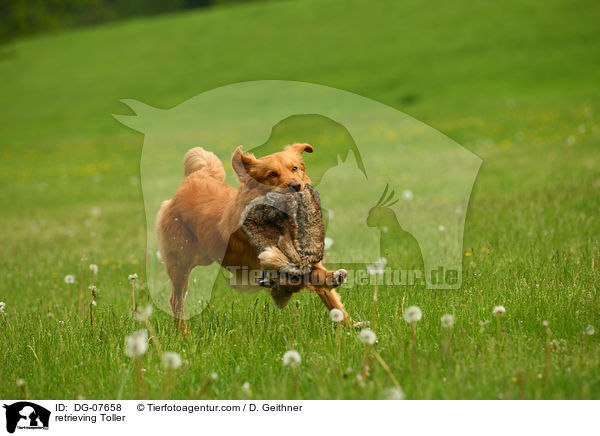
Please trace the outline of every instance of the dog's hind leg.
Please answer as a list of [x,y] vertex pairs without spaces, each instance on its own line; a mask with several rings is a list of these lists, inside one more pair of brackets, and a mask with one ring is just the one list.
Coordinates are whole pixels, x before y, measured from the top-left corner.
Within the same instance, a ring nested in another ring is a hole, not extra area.
[[185,318],[184,305],[185,293],[187,292],[189,285],[189,278],[191,270],[191,266],[187,265],[182,265],[177,262],[177,259],[171,259],[169,263],[165,258],[165,263],[167,267],[167,272],[171,280],[172,286],[172,290],[169,301],[173,314],[173,326],[183,332],[184,334],[187,333],[187,323]]
[[191,270],[203,260],[199,257],[197,243],[193,234],[183,225],[180,217],[172,208],[172,200],[164,201],[158,214],[156,228],[160,249],[168,275],[172,285],[172,290],[169,301],[173,314],[173,325],[185,333],[187,329],[184,310],[184,298],[189,286],[189,278]]

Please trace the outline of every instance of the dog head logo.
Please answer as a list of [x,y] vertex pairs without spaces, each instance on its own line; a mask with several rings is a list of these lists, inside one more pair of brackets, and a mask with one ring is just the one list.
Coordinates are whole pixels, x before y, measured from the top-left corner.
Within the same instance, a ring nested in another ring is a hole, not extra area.
[[21,401],[23,402],[17,402],[10,405],[4,405],[6,417],[6,428],[9,433],[14,433],[16,429],[48,429],[50,416],[51,412],[43,407],[31,402]]
[[[482,161],[477,156],[431,127],[389,106],[345,91],[309,83],[280,81],[256,81],[229,85],[203,93],[167,110],[157,109],[135,100],[123,100],[136,115],[114,115],[117,120],[145,135],[140,164],[140,170],[147,225],[147,250],[146,267],[150,291],[155,303],[167,311],[170,286],[159,255],[155,223],[162,201],[172,198],[182,181],[182,159],[190,148],[200,146],[215,153],[226,166],[226,181],[234,187],[238,182],[236,174],[230,166],[232,152],[239,146],[257,158],[279,151],[289,144],[310,144],[313,153],[302,153],[308,176],[321,197],[327,238],[335,243],[326,250],[324,262],[350,270],[363,269],[382,256],[397,270],[414,269],[422,271],[422,287],[430,289],[457,289],[461,287],[463,252],[463,232],[470,195]],[[204,309],[216,282],[223,279],[223,271],[217,263],[193,269],[190,280],[186,311],[189,318]]]

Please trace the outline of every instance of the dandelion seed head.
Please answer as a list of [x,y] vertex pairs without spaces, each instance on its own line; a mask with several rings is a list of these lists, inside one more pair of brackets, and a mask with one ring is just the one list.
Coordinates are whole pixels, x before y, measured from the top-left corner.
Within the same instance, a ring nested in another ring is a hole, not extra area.
[[383,392],[383,398],[387,400],[404,400],[405,398],[405,394],[403,390],[401,388],[397,387],[390,387],[392,388],[385,389]]
[[414,195],[412,191],[408,189],[404,190],[403,190],[401,195],[404,200],[409,201],[413,199],[414,197]]
[[64,280],[66,284],[74,284],[75,282],[75,276],[73,274],[69,274],[65,276]]
[[495,306],[493,309],[493,314],[498,317],[499,317],[503,316],[506,312],[506,311],[505,307],[500,305],[501,306]]
[[243,392],[248,395],[251,394],[251,390],[250,383],[248,382],[244,382],[241,387],[242,392]]
[[289,350],[285,352],[283,356],[282,361],[285,366],[290,366],[294,367],[300,364],[301,362],[301,357],[299,353],[297,351],[293,350]]
[[98,274],[98,270],[99,270],[98,266],[95,264],[90,264],[89,267],[93,274]]
[[592,325],[588,325],[584,331],[584,334],[590,336],[595,334],[595,329]]
[[356,378],[357,382],[358,383],[360,387],[364,388],[366,384],[366,382],[365,377],[361,374],[357,374]]
[[370,275],[375,276],[380,276],[384,274],[384,270],[381,265],[373,264],[367,266],[367,270]]
[[409,306],[405,311],[403,315],[404,320],[408,323],[415,323],[421,320],[422,318],[422,313],[421,309],[417,306]]
[[372,264],[368,265],[367,266],[367,270],[369,274],[375,276],[379,276],[383,275],[385,271],[385,267],[387,263],[387,259],[383,257],[382,257]]
[[138,307],[134,316],[135,320],[139,322],[143,322],[147,320],[152,314],[153,310],[153,306],[150,304],[147,305],[142,307]]
[[326,250],[330,249],[333,245],[334,244],[334,240],[333,239],[329,237],[325,237],[324,240],[324,249]]
[[363,343],[370,345],[372,345],[376,343],[377,339],[375,332],[368,328],[367,328],[360,330],[359,336],[359,340]]
[[548,327],[549,326],[549,322],[547,320],[543,320],[542,322],[542,326],[544,327]]
[[125,353],[128,357],[133,358],[139,357],[145,354],[147,350],[148,346],[147,342],[148,338],[148,334],[147,330],[143,329],[143,330],[134,331],[133,333],[125,338]]
[[138,278],[138,277],[137,273],[133,273],[128,276],[128,279],[131,281],[137,280]]
[[216,381],[218,378],[218,374],[216,372],[212,372],[209,374],[209,378],[213,381]]
[[454,316],[450,314],[446,314],[441,317],[441,324],[443,328],[449,329],[453,328],[454,324]]
[[336,308],[333,308],[330,312],[330,317],[333,322],[339,322],[343,321],[344,317],[344,315],[342,311]]
[[443,225],[439,225],[438,227],[438,231],[443,232],[446,230],[445,226]]
[[20,387],[24,386],[26,383],[26,381],[22,378],[20,378],[16,381],[16,385]]
[[163,368],[167,370],[175,370],[179,368],[182,364],[182,360],[179,354],[171,351],[166,351],[168,352],[164,352],[161,361]]

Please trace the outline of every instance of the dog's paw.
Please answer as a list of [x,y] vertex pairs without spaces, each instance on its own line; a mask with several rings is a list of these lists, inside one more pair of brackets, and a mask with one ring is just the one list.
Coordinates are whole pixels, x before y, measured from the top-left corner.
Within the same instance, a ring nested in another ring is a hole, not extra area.
[[338,269],[340,270],[336,270],[333,274],[333,278],[332,283],[333,287],[337,287],[345,283],[346,283],[348,276],[348,272],[344,269]]

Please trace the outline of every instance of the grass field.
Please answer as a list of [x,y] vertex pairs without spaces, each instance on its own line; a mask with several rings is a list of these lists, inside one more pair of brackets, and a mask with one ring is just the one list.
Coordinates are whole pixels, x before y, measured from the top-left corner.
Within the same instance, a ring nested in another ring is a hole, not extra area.
[[[124,337],[142,326],[132,318],[129,273],[144,275],[146,224],[138,174],[143,136],[120,125],[110,114],[128,112],[119,99],[133,98],[167,109],[205,90],[234,82],[263,79],[299,80],[345,89],[388,104],[434,127],[481,157],[483,162],[470,202],[465,230],[462,290],[429,291],[419,287],[380,289],[376,348],[410,399],[600,399],[600,334],[583,334],[589,324],[600,331],[599,257],[600,121],[600,5],[587,1],[533,1],[429,3],[409,2],[290,1],[249,4],[131,21],[19,41],[0,47],[0,91],[3,107],[0,123],[0,266],[0,300],[7,304],[0,316],[1,398],[135,398],[132,361],[124,353]],[[170,315],[157,310],[151,319],[163,348],[181,353],[185,363],[174,375],[169,397],[221,399],[248,398],[358,399],[381,398],[393,382],[376,360],[366,384],[356,382],[365,349],[354,332],[343,331],[338,359],[338,333],[316,296],[300,292],[294,343],[302,357],[295,390],[291,370],[280,363],[283,353],[290,348],[296,303],[281,311],[274,308],[267,293],[243,295],[224,289],[214,293],[210,308],[189,322],[190,334],[183,338],[172,330]],[[368,320],[373,287],[360,286],[340,290],[349,313]],[[152,346],[143,360],[149,397],[161,398],[165,373]],[[402,319],[402,308],[417,304],[425,314],[416,327],[417,373],[413,375],[410,326]],[[92,328],[79,309],[81,293],[86,307],[91,298],[86,287],[93,282],[100,290]],[[447,312],[455,315],[451,351],[446,351],[440,317]],[[491,310],[499,304],[507,308],[498,325]],[[138,303],[149,299],[147,289],[138,289]],[[96,279],[87,267],[92,262],[100,267]],[[66,274],[75,274],[75,284],[65,284]],[[344,245],[337,239],[329,259],[336,261],[335,246]],[[251,392],[241,388],[248,381]]]

